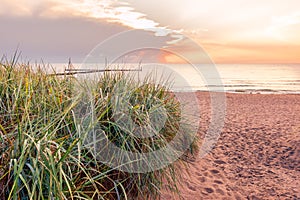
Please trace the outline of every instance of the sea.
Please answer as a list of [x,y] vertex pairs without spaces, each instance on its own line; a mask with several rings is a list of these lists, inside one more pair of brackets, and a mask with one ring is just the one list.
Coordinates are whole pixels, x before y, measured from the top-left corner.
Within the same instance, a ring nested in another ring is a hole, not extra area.
[[[173,90],[180,91],[188,91],[192,90],[207,91],[214,91],[238,93],[269,93],[300,94],[300,64],[198,64],[194,65],[190,64],[159,64],[155,63],[143,64],[137,64],[133,63],[129,64],[115,64],[108,67],[106,64],[88,64],[74,63],[71,67],[63,63],[52,64],[52,67],[58,72],[62,72],[67,68],[85,71],[99,69],[106,69],[110,68],[115,69],[132,69],[129,73],[137,75],[139,79],[144,79],[150,73],[156,77],[157,81],[162,82],[167,82]],[[75,76],[81,76],[79,73]],[[99,74],[103,72],[95,72]]]

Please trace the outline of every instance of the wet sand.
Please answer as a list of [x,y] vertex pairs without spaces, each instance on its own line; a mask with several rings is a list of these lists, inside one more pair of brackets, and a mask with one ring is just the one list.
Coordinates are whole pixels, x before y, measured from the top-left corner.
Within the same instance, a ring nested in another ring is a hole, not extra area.
[[[226,98],[227,107],[226,111],[225,124],[219,139],[214,149],[207,155],[203,158],[190,159],[188,170],[189,173],[184,173],[181,182],[180,191],[183,199],[296,199],[300,199],[300,99],[300,95],[282,94],[233,94],[227,93]],[[205,92],[197,92],[202,113],[198,133],[201,139],[203,138],[210,123],[210,101],[209,94]],[[164,191],[161,199],[180,199]]]

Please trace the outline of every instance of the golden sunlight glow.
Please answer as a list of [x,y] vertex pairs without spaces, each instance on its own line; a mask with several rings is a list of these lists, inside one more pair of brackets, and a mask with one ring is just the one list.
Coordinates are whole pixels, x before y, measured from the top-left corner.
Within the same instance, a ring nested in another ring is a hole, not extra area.
[[186,62],[186,61],[179,57],[173,54],[162,53],[162,54],[159,59],[160,62],[165,63],[173,64],[176,63],[185,64]]

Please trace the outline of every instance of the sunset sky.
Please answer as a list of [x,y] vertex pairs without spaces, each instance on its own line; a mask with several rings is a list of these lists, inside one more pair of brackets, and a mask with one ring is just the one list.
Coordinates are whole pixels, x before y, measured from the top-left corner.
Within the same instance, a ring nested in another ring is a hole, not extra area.
[[[47,62],[66,62],[70,56],[76,62],[80,62],[97,44],[113,35],[127,30],[138,29],[146,31],[156,37],[165,38],[165,45],[171,49],[176,47],[181,41],[181,35],[191,38],[208,53],[214,62],[219,63],[300,63],[300,0],[294,0],[228,0],[224,1],[216,0],[205,1],[201,0],[166,0],[162,1],[154,0],[149,1],[143,0],[134,1],[90,0],[0,0],[0,54],[10,56],[18,48],[22,53],[22,58],[31,61],[43,59]],[[164,55],[164,59],[158,58],[166,62],[176,62],[175,58]],[[187,47],[180,50],[187,51],[192,55],[194,50]]]

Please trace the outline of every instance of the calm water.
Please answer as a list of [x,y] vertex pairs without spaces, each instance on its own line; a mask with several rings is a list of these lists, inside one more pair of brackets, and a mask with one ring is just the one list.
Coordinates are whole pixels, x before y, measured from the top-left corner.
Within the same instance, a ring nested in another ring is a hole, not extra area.
[[[257,93],[300,93],[300,64],[219,64],[215,66],[201,65],[197,65],[196,69],[190,65],[184,65],[180,64],[172,65],[146,64],[142,64],[143,71],[138,74],[141,77],[148,72],[154,70],[160,77],[162,73],[165,79],[169,79],[174,82],[173,87],[174,90],[213,90],[218,91],[239,92],[248,93],[252,92]],[[62,71],[66,64],[56,64],[52,66],[59,71]],[[75,68],[80,68],[82,64],[74,64]],[[126,67],[130,66],[131,65],[126,65]]]

